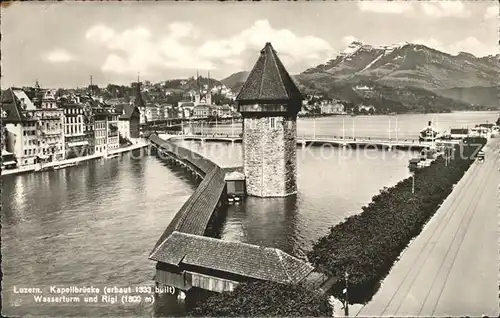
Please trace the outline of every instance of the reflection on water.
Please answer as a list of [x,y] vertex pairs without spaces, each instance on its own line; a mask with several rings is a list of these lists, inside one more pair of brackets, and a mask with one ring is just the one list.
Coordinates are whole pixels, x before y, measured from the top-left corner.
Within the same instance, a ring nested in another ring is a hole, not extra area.
[[[34,304],[32,295],[12,295],[13,286],[47,288],[52,284],[63,287],[75,286],[118,286],[122,287],[151,285],[154,272],[154,262],[147,260],[151,249],[174,215],[197,186],[180,168],[171,168],[154,157],[133,158],[132,153],[117,159],[85,163],[78,166],[56,171],[4,177],[2,181],[2,230],[3,286],[2,303],[4,313],[14,316],[24,316],[28,314],[59,316],[101,316],[105,315],[122,316],[153,315],[153,305],[127,306],[114,304],[91,306],[83,304],[62,305]],[[170,301],[159,305],[161,309],[169,308],[157,315],[164,315],[177,312],[176,301]]]

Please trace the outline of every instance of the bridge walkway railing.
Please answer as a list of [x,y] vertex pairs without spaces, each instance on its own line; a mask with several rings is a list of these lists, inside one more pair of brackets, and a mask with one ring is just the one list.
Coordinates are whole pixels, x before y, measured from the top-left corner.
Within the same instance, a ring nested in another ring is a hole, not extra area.
[[214,213],[223,195],[223,191],[225,187],[225,174],[222,168],[210,160],[193,151],[164,140],[155,135],[151,135],[149,140],[156,146],[167,152],[182,161],[203,172],[204,176],[203,180],[192,194],[176,214],[160,238],[155,245],[153,251],[175,231],[190,234],[203,236]]
[[[422,143],[418,139],[412,138],[397,138],[376,138],[360,136],[361,137],[345,137],[334,135],[298,135],[297,138],[298,141],[324,141],[347,142],[357,142],[382,143],[405,144],[418,144]],[[242,138],[242,134],[213,133],[207,134],[196,133],[194,134],[179,134],[180,137],[187,138],[219,138],[238,139]]]

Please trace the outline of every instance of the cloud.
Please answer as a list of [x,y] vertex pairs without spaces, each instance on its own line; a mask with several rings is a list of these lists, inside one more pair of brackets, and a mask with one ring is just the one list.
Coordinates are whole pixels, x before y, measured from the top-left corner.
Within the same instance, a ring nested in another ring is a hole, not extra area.
[[44,54],[43,58],[47,61],[53,63],[63,63],[72,61],[76,59],[72,54],[65,50],[60,48],[56,48],[51,51]]
[[493,5],[488,7],[487,7],[486,11],[484,15],[484,19],[488,19],[497,18],[498,20],[499,14],[499,6],[497,5]]
[[299,36],[286,29],[274,29],[267,20],[259,20],[248,28],[233,36],[226,38],[209,38],[203,41],[195,41],[202,32],[190,23],[182,22],[174,22],[168,25],[168,33],[155,36],[146,28],[139,26],[119,32],[102,25],[95,26],[88,30],[86,34],[87,40],[108,50],[104,63],[101,67],[102,71],[124,74],[156,72],[166,69],[209,69],[231,68],[231,71],[244,69],[250,66],[249,62],[254,63],[260,50],[266,42],[271,42],[287,67],[297,65],[303,68],[314,63],[322,63],[332,54],[332,49],[329,43],[322,39],[312,36]]
[[362,11],[367,11],[379,13],[394,14],[398,14],[414,10],[411,4],[407,2],[401,1],[358,1],[358,8]]
[[89,29],[86,34],[86,39],[96,42],[105,42],[109,40],[114,36],[115,36],[115,31],[103,25],[96,25]]
[[421,44],[438,50],[444,52],[455,55],[461,52],[465,52],[474,54],[475,56],[480,57],[488,55],[493,54],[497,51],[497,47],[495,43],[488,43],[480,42],[476,37],[470,36],[462,40],[452,43],[445,44],[441,41],[434,38],[424,39],[419,39],[412,41],[412,43]]
[[[274,29],[267,20],[260,20],[255,22],[252,26],[236,35],[227,39],[213,40],[207,41],[200,47],[199,52],[200,56],[204,58],[226,59],[227,58],[234,60],[246,53],[251,54],[257,59],[256,52],[262,48],[266,42],[271,42],[274,48],[282,58],[284,63],[289,64],[317,62],[323,62],[332,53],[332,49],[329,43],[320,38],[312,36],[298,36],[292,32],[286,29]],[[247,62],[240,59],[241,65]]]
[[188,37],[188,36],[197,37],[198,33],[198,32],[195,28],[192,23],[188,22],[174,22],[169,25],[170,36],[177,39]]
[[438,2],[425,2],[421,3],[421,7],[425,15],[433,17],[470,17],[470,11],[466,9],[465,4],[461,1],[440,1]]

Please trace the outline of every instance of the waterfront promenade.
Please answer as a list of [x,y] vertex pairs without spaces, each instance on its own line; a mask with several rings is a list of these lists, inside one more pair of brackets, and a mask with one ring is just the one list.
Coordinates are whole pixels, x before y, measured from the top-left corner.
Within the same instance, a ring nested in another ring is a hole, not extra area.
[[[46,163],[41,166],[45,169],[50,168],[57,166],[76,163],[102,158],[106,156],[105,152],[104,153],[96,154],[57,161]],[[143,148],[147,146],[149,142],[143,141],[145,140],[136,139],[132,145],[111,150],[108,153],[108,155],[112,155],[119,154]],[[2,176],[30,172],[34,172],[36,168],[40,166],[40,164],[22,166],[18,168],[14,169],[4,169],[0,172]]]
[[498,263],[499,253],[498,228],[498,196],[500,175],[498,150],[500,139],[491,139],[485,147],[485,163],[474,162],[439,209],[420,234],[401,255],[400,259],[395,265],[372,300],[358,312],[357,316],[363,317],[372,316],[463,316],[480,317],[484,315],[491,317],[499,315],[499,298],[498,283],[499,267]]

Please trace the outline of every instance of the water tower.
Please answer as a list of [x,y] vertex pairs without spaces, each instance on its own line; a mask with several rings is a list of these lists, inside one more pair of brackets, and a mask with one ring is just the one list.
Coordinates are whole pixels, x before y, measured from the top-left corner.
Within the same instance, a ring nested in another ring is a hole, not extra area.
[[259,197],[283,197],[296,194],[297,190],[296,145],[296,124],[297,114],[301,108],[303,97],[278,57],[270,42],[266,44],[236,99],[238,110],[243,118],[243,155],[247,194]]

